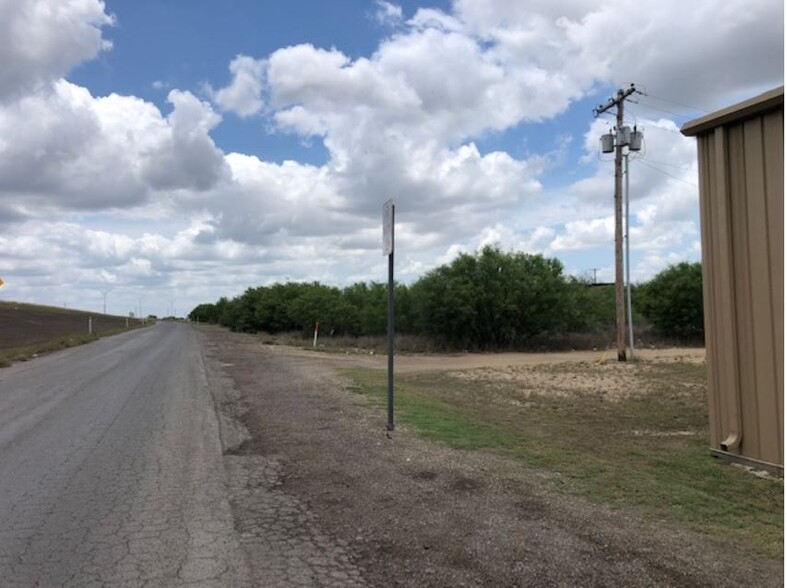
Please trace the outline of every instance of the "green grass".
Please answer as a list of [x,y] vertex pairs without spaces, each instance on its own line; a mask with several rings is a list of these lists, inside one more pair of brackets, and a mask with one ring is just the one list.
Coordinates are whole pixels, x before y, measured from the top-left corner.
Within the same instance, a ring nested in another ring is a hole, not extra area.
[[[488,451],[513,457],[527,467],[549,472],[555,487],[593,502],[637,508],[646,517],[675,524],[731,542],[751,553],[776,558],[783,557],[783,482],[779,479],[762,479],[712,459],[708,451],[707,399],[703,366],[679,362],[659,364],[644,362],[621,367],[643,393],[613,402],[600,389],[558,397],[553,394],[531,392],[525,396],[515,383],[454,377],[446,372],[396,376],[396,419],[413,427],[420,435],[460,449]],[[359,368],[347,372],[365,403],[385,413],[385,371]],[[598,377],[611,368],[592,364],[561,364],[536,368],[542,377],[573,375],[583,379]]]
[[[98,334],[86,335],[76,335],[64,336],[40,343],[31,345],[9,348],[0,350],[0,368],[8,367],[17,362],[30,360],[40,355],[85,344],[95,341],[101,338],[125,332],[130,329],[123,328],[102,330]],[[140,328],[138,325],[131,328]]]
[[9,367],[13,362],[26,361],[42,354],[88,343],[99,338],[95,335],[85,335],[81,336],[74,336],[64,337],[33,345],[0,350],[0,367]]

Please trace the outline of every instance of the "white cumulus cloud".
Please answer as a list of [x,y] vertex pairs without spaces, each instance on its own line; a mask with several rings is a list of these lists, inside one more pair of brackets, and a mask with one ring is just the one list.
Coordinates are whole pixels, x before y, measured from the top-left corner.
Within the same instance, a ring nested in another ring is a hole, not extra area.
[[26,93],[56,80],[68,73],[75,65],[93,58],[100,52],[111,48],[111,42],[103,38],[102,28],[113,24],[114,18],[106,12],[105,3],[101,0],[0,0],[0,102],[22,96]]
[[229,68],[232,75],[232,82],[226,87],[216,90],[208,85],[208,91],[213,101],[224,111],[232,112],[242,117],[247,117],[257,114],[262,110],[264,105],[262,97],[265,61],[255,59],[245,55],[239,55],[231,61]]
[[229,172],[222,154],[208,134],[221,119],[208,105],[187,92],[172,91],[169,96],[173,111],[166,117],[152,104],[135,97],[112,94],[106,97],[96,98],[83,88],[62,80],[48,90],[29,95],[0,109],[0,159],[0,188],[6,216],[24,218],[57,210],[90,210],[133,207],[147,203],[153,192],[163,190],[208,190]]
[[376,0],[377,9],[375,13],[375,17],[378,22],[382,24],[393,25],[399,24],[402,20],[403,14],[401,6],[392,3],[385,0]]

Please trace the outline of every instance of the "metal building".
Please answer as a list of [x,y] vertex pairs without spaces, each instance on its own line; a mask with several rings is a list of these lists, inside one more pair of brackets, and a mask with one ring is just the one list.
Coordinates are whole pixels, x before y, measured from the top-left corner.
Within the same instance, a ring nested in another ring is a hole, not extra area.
[[688,123],[680,130],[685,136],[697,136],[699,165],[703,284],[706,350],[708,375],[711,451],[718,456],[783,468],[784,365],[784,86]]

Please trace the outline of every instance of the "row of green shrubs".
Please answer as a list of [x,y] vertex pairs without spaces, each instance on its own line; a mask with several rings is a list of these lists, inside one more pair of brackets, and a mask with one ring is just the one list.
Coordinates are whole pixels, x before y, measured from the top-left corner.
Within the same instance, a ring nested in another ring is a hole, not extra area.
[[[615,324],[614,287],[596,286],[565,274],[562,264],[556,259],[516,252],[504,252],[491,245],[474,254],[462,254],[450,263],[433,269],[411,285],[397,284],[395,288],[396,333],[427,336],[447,346],[464,349],[507,349],[527,347],[534,339],[576,333],[590,333],[608,330]],[[381,283],[356,283],[341,289],[316,282],[304,283],[287,282],[248,289],[238,297],[198,305],[189,315],[190,320],[219,324],[236,331],[276,333],[298,331],[310,333],[318,321],[323,335],[376,336],[385,334],[387,326],[387,286]],[[701,340],[703,335],[701,267],[699,263],[681,263],[665,270],[648,282],[634,287],[632,298],[636,325],[653,327],[667,338]]]

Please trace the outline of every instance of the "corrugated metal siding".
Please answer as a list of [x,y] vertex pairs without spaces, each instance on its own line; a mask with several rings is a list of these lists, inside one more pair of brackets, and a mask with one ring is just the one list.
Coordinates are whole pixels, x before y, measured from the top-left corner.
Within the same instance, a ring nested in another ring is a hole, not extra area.
[[778,421],[778,445],[780,452],[780,464],[784,466],[784,439],[783,435],[784,427],[784,220],[785,216],[784,205],[784,113],[783,109],[766,115],[763,120],[764,127],[766,195],[768,226],[770,267],[774,269],[771,282],[771,299],[773,328],[772,332],[773,338],[772,344],[777,365],[775,370],[776,390],[776,417]]
[[698,149],[700,188],[700,209],[703,286],[704,324],[706,347],[706,360],[709,396],[710,445],[717,449],[722,441],[720,437],[726,417],[722,413],[724,404],[721,400],[724,396],[723,386],[725,381],[730,382],[731,378],[719,378],[724,362],[720,361],[721,346],[719,342],[725,339],[718,334],[721,328],[721,319],[717,305],[717,298],[712,285],[721,282],[716,270],[722,265],[719,259],[720,245],[712,248],[711,244],[722,244],[722,239],[718,234],[717,223],[712,221],[718,214],[714,205],[719,202],[724,203],[726,199],[713,200],[710,195],[719,192],[714,172],[715,148],[716,143],[714,134],[708,134],[698,138]]
[[784,286],[784,138],[783,101],[780,108],[735,122],[727,113],[723,124],[714,128],[704,127],[698,138],[706,341],[708,369],[711,448],[718,449],[727,442],[731,453],[783,466]]

